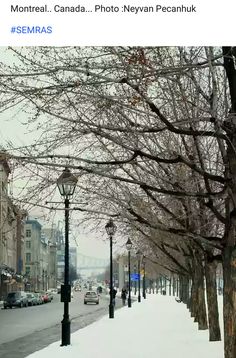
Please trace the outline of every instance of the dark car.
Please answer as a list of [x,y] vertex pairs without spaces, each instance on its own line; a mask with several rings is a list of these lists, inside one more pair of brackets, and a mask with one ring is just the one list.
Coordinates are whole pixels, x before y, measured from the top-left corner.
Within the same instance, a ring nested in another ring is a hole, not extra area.
[[8,293],[7,297],[4,302],[4,309],[8,308],[16,307],[20,307],[20,308],[29,306],[28,305],[28,303],[27,294],[23,291],[15,291],[17,292],[12,292]]

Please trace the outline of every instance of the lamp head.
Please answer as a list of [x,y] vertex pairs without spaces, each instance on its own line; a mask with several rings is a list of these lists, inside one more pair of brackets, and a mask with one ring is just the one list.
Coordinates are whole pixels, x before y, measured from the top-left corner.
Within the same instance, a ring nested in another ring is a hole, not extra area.
[[70,171],[67,167],[63,171],[63,172],[57,180],[57,184],[59,191],[62,196],[68,197],[73,195],[75,190],[76,185],[78,180]]
[[112,219],[110,217],[110,219],[105,226],[106,231],[109,236],[113,236],[115,233],[117,228]]
[[126,247],[129,252],[132,248],[132,244],[133,245],[130,239],[129,237],[126,243]]

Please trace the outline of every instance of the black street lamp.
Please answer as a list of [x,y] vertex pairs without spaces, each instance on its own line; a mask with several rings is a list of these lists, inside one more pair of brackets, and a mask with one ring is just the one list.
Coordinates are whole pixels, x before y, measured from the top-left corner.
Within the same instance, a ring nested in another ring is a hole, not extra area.
[[69,303],[71,300],[71,287],[69,284],[69,206],[70,202],[69,199],[74,193],[75,189],[78,179],[72,174],[68,168],[65,168],[60,176],[57,181],[57,185],[60,193],[65,199],[64,201],[65,205],[65,242],[64,265],[64,285],[61,286],[61,302],[64,302],[64,311],[63,318],[61,322],[62,326],[62,337],[61,346],[70,345],[70,328],[69,307]]
[[42,271],[42,278],[43,292],[45,288],[43,287],[45,287],[44,282],[44,277],[45,273],[44,272],[44,268]]
[[138,258],[138,302],[141,302],[141,283],[140,276],[141,272],[140,274],[141,268],[141,260],[142,254],[140,250],[139,249],[136,253],[136,254]]
[[126,247],[128,251],[128,307],[131,307],[131,280],[130,259],[130,252],[132,248],[132,243],[130,239],[128,239],[126,243]]
[[143,255],[142,261],[143,265],[143,298],[146,299],[146,273],[145,269],[146,261],[146,257]]
[[137,287],[136,274],[136,265],[134,265],[134,274],[135,278],[134,285],[134,291],[135,289],[134,293],[136,296],[137,291]]
[[105,228],[110,240],[110,295],[109,314],[109,318],[114,318],[114,313],[113,294],[113,263],[112,250],[113,240],[113,236],[115,233],[117,228],[112,219],[111,218],[105,226]]

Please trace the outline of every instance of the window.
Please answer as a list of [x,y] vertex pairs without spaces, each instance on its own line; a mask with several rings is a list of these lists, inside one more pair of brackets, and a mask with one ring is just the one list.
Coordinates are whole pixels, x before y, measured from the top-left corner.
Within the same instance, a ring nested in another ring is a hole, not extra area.
[[25,274],[28,276],[30,276],[30,268],[31,267],[27,266],[25,268]]
[[26,237],[31,237],[31,230],[30,229],[26,229]]
[[31,261],[31,253],[26,253],[26,263],[30,263]]
[[27,249],[31,249],[31,241],[26,241],[26,247]]

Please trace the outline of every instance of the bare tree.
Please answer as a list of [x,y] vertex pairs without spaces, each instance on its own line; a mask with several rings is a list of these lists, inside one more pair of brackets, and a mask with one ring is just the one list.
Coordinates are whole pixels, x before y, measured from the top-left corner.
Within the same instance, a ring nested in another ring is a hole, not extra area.
[[[41,48],[11,49],[17,60],[15,65],[2,67],[0,78],[2,91],[1,100],[3,110],[15,106],[30,114],[28,124],[41,128],[41,138],[31,147],[14,148],[11,144],[6,148],[15,161],[24,165],[24,172],[34,171],[43,180],[35,186],[43,199],[42,188],[47,187],[47,195],[53,195],[52,185],[55,181],[57,171],[66,164],[75,170],[80,177],[80,195],[87,198],[92,205],[87,205],[86,210],[102,220],[106,215],[117,215],[123,225],[138,224],[138,229],[152,237],[147,230],[171,234],[198,246],[199,250],[191,254],[196,266],[205,259],[209,264],[221,258],[215,251],[222,253],[224,277],[224,318],[225,358],[235,357],[236,318],[234,306],[235,284],[235,179],[235,90],[236,86],[235,49],[229,47],[222,50],[218,48],[124,48],[120,47],[80,48]],[[34,203],[29,189],[25,200]],[[167,240],[161,250],[171,253],[166,249]]]

